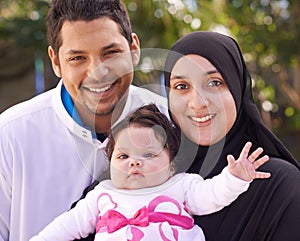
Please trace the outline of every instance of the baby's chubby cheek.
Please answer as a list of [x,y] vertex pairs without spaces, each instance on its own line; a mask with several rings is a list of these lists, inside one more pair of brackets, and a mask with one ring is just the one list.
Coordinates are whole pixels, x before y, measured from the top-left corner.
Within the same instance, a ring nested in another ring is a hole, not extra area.
[[124,184],[128,175],[126,171],[112,165],[111,164],[110,170],[110,174],[113,185],[117,188],[123,188],[124,186]]

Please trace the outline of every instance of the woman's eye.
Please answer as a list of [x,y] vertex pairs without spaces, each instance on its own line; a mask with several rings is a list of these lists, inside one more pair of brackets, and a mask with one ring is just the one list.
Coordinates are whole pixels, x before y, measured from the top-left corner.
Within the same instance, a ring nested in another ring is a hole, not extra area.
[[216,87],[222,85],[222,81],[221,81],[217,79],[213,79],[215,80],[211,80],[208,84],[208,86],[212,87]]

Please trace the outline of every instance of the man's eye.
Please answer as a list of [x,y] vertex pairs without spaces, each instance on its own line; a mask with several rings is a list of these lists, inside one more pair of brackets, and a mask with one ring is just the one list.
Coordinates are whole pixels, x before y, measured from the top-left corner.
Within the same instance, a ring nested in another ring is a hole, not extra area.
[[76,61],[85,60],[85,57],[81,56],[77,56],[69,58],[69,61]]
[[104,56],[111,56],[121,53],[121,51],[116,49],[112,50],[109,50],[104,53]]
[[186,84],[177,84],[175,87],[175,89],[182,90],[183,89],[187,89],[188,88]]

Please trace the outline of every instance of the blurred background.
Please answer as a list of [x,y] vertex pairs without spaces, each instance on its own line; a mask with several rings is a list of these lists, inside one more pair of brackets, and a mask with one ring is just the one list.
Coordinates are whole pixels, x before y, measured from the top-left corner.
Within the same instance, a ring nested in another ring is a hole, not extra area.
[[[231,36],[237,40],[241,48],[254,81],[253,89],[256,101],[260,109],[265,122],[287,146],[297,159],[300,160],[300,30],[300,5],[299,0],[124,0],[131,19],[133,31],[137,33],[140,39],[142,49],[153,48],[168,49],[179,37],[193,31],[204,30],[210,30],[220,32]],[[41,93],[55,86],[58,80],[53,73],[51,67],[47,53],[47,45],[45,19],[49,6],[49,0],[0,0],[0,113],[11,106]],[[146,66],[153,66],[152,59],[143,54],[134,82],[138,85],[144,85],[155,82],[160,83],[161,72]]]

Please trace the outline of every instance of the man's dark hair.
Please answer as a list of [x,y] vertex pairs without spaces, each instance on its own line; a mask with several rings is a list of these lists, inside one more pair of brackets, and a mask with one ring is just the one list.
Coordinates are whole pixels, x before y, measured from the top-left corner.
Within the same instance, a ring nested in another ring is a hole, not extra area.
[[109,134],[109,140],[106,146],[106,151],[108,159],[110,160],[115,147],[117,137],[120,132],[125,129],[131,126],[136,127],[141,127],[152,128],[157,139],[160,140],[163,145],[168,151],[170,156],[170,160],[173,161],[178,151],[180,143],[180,136],[178,130],[174,127],[172,123],[164,114],[160,112],[156,105],[150,104],[141,107],[137,109],[125,118],[112,128]]
[[76,21],[91,21],[103,17],[107,17],[117,23],[120,29],[120,33],[125,37],[130,47],[132,43],[132,33],[131,26],[129,18],[128,13],[124,4],[119,0],[52,0],[50,5],[50,9],[46,20],[47,26],[47,33],[48,41],[49,45],[53,48],[55,54],[57,55],[62,42],[60,35],[60,33],[62,26],[65,21],[75,22]]

